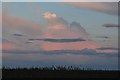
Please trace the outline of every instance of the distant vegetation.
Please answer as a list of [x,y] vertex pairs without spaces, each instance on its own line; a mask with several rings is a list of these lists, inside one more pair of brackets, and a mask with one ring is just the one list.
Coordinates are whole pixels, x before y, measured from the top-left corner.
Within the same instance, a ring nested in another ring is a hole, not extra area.
[[116,71],[102,70],[96,70],[89,68],[84,68],[69,66],[53,66],[49,67],[39,67],[23,68],[13,68],[3,67],[2,71],[3,77],[2,75],[3,79],[14,78],[21,78],[19,79],[23,78],[21,79],[26,78],[30,78],[34,79],[32,78],[48,79],[53,78],[51,79],[62,78],[75,78],[73,79],[78,78],[82,79],[86,78],[84,79],[89,78],[89,79],[98,78],[109,78],[109,80],[110,80],[118,78],[118,72],[120,71]]
[[26,67],[22,68],[18,67],[14,68],[6,67],[5,66],[1,69],[6,70],[52,70],[52,71],[56,70],[60,70],[61,72],[61,70],[70,71],[76,71],[89,70],[95,70],[91,68],[86,68],[88,67],[84,68],[72,66],[58,66],[44,67],[36,67],[24,68]]

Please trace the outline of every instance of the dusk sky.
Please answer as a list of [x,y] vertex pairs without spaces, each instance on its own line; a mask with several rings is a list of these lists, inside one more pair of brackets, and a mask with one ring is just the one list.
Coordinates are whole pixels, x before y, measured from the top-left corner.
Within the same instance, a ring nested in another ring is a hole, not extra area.
[[97,69],[118,69],[118,29],[120,26],[118,26],[118,3],[116,2],[80,2],[74,3],[76,2],[43,2],[6,2],[2,3],[2,40],[3,66],[16,67],[24,67],[41,66],[62,65],[85,66]]

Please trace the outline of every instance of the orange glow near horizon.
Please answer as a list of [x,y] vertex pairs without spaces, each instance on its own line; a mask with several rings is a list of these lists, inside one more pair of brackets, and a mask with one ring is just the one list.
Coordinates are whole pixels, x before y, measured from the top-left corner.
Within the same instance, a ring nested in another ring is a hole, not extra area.
[[112,52],[118,53],[118,50],[96,50],[96,52],[103,53],[114,53]]

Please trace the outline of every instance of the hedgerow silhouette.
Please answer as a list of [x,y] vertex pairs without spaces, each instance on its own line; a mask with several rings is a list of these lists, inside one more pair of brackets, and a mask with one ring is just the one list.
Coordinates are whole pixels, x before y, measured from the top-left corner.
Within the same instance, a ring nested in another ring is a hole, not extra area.
[[84,68],[72,66],[54,66],[54,65],[50,67],[33,67],[29,68],[23,67],[25,68],[18,67],[14,68],[6,67],[4,66],[2,69],[2,76],[4,79],[9,78],[21,78],[19,79],[24,78],[37,78],[44,79],[48,78],[46,79],[51,78],[77,78],[81,79],[86,78],[111,78],[113,79],[118,77],[118,71],[102,70],[96,70],[91,68],[85,67]]
[[56,71],[54,70],[63,71],[61,70],[65,71],[63,70],[68,71],[76,71],[89,70],[96,70],[94,69],[85,67],[85,68],[78,67],[72,66],[55,66],[53,65],[49,67],[32,67],[28,68],[24,67],[23,68],[19,67],[14,68],[6,67],[5,66],[1,69],[4,70],[49,70]]

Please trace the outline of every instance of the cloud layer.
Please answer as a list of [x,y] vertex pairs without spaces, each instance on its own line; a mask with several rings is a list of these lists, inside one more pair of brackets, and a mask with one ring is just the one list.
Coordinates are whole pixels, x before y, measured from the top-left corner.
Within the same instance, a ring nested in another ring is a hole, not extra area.
[[24,36],[24,35],[16,33],[12,35],[16,36]]
[[118,28],[120,27],[120,26],[116,24],[104,24],[103,27],[110,28],[115,28],[113,27]]
[[67,3],[67,4],[77,8],[90,10],[104,13],[117,15],[118,13],[118,2],[71,2]]
[[30,20],[25,19],[25,18],[14,16],[9,15],[4,12],[3,11],[2,23],[3,29],[2,30],[4,31],[3,35],[8,35],[8,33],[11,34],[15,34],[13,33],[19,34],[17,33],[22,34],[24,34],[30,36],[28,35],[41,34],[42,30],[41,32],[41,25],[40,24]]
[[[74,21],[71,23],[69,23],[64,19],[60,17],[56,14],[55,13],[45,12],[44,15],[44,17],[47,21],[48,22],[48,26],[46,30],[42,36],[41,35],[40,39],[43,39],[44,42],[39,43],[39,42],[37,43],[41,45],[41,49],[44,50],[48,50],[46,51],[53,50],[64,50],[62,49],[67,50],[79,50],[87,48],[88,49],[92,49],[98,47],[98,44],[95,43],[91,41],[91,38],[90,38],[88,33],[86,31],[80,24],[80,23]],[[40,38],[35,38],[38,39]],[[49,19],[48,17],[49,15]],[[56,43],[53,43],[54,42]]]
[[96,38],[103,38],[107,39],[111,37],[105,36],[96,36]]
[[[44,38],[77,38],[88,39],[88,34],[84,28],[77,22],[73,22],[70,24],[65,20],[62,18],[56,15],[55,13],[45,12],[44,14],[47,16],[52,16],[50,17],[49,18],[49,19],[44,16],[44,17],[47,21],[48,22],[48,26],[46,32],[41,36]],[[53,17],[53,13],[55,16],[56,17]]]
[[[91,41],[91,39],[85,29],[77,22],[73,21],[73,22],[69,24],[67,21],[60,17],[56,14],[55,13],[45,12],[43,17],[46,19],[48,26],[47,24],[46,30],[42,31],[44,26],[41,26],[40,24],[27,20],[23,18],[11,16],[6,14],[4,15],[3,16],[3,38],[9,40],[9,43],[12,47],[12,45],[16,46],[16,49],[19,45],[19,49],[16,50],[20,50],[24,49],[28,50],[32,49],[35,50],[39,50],[37,49],[44,50],[48,50],[46,51],[53,50],[81,50],[86,48],[89,49],[95,49],[99,45]],[[5,47],[8,48],[4,45],[7,43],[3,43],[4,48],[6,51]],[[28,44],[28,43],[32,43],[33,44]],[[14,43],[11,43],[12,42]]]
[[[93,50],[97,53],[113,53],[118,51],[111,49],[107,50],[97,49],[101,47],[101,45],[92,41],[89,35],[83,27],[77,22],[73,21],[72,23],[68,23],[67,21],[60,17],[56,14],[55,13],[45,12],[43,18],[47,21],[47,25],[46,30],[45,29],[43,33],[41,30],[42,28],[43,30],[43,26],[39,25],[36,23],[22,19],[18,18],[18,17],[16,18],[12,16],[4,15],[3,20],[4,21],[3,26],[3,31],[6,33],[3,33],[3,34],[5,38],[9,38],[9,41],[5,41],[4,39],[3,46],[3,50],[6,51],[10,50],[14,52],[15,49],[15,52],[22,52],[19,50],[22,50],[27,51],[27,50],[32,52],[31,49],[35,52],[35,53],[39,51],[37,50],[48,51],[53,51],[57,50],[57,51],[61,50],[74,51],[80,50],[80,51],[85,49],[86,50]],[[9,32],[8,27],[11,27],[10,31],[12,31],[14,32],[10,32],[10,34],[8,34]],[[7,37],[8,35],[14,37]],[[33,35],[31,36],[30,34],[34,34],[34,37]],[[109,38],[107,37],[101,37],[104,38]],[[14,31],[12,30],[15,30],[15,33]],[[10,35],[11,33],[13,35]],[[13,41],[11,40],[14,39]],[[26,30],[27,29],[29,30]],[[29,44],[30,43],[32,44]]]
[[62,43],[67,42],[75,42],[86,41],[83,39],[78,39],[80,38],[76,39],[53,39],[47,38],[45,39],[28,39],[31,41],[40,41],[53,42],[58,42]]
[[46,51],[34,51],[30,50],[32,51],[18,50],[3,50],[3,53],[7,53],[16,54],[35,54],[33,55],[38,54],[51,55],[57,55],[68,54],[81,55],[91,55],[98,56],[111,57],[117,57],[118,55],[118,53],[116,52],[110,52],[113,54],[111,54],[108,52],[109,53],[105,52],[97,52],[96,50],[88,49],[85,49],[81,50],[60,50]]

